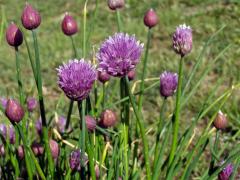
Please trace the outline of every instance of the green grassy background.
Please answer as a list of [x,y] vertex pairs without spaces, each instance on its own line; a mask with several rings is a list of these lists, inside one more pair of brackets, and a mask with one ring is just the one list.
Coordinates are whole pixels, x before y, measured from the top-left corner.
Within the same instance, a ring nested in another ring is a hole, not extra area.
[[[197,83],[203,71],[207,68],[209,64],[227,45],[232,45],[219,59],[199,87],[195,95],[191,98],[186,107],[183,111],[181,119],[181,129],[186,128],[193,115],[197,114],[204,100],[209,94],[216,84],[217,80],[222,80],[220,87],[216,91],[214,96],[218,97],[227,89],[240,80],[240,61],[239,57],[240,53],[240,1],[236,0],[130,0],[126,0],[126,6],[121,12],[124,31],[130,34],[135,34],[137,38],[146,44],[147,29],[143,23],[143,18],[145,11],[151,7],[155,9],[159,17],[159,25],[153,29],[153,39],[151,43],[147,77],[158,77],[164,70],[177,71],[179,58],[174,52],[171,46],[171,37],[177,25],[185,23],[191,26],[193,30],[193,49],[191,54],[187,56],[185,63],[184,76],[186,80],[204,46],[209,37],[219,29],[224,26],[226,27],[215,37],[213,42],[208,47],[203,55],[203,59],[194,79],[192,85]],[[44,1],[30,0],[29,3],[39,10],[42,17],[42,21],[41,25],[38,29],[43,80],[45,97],[48,99],[47,104],[48,109],[53,108],[56,104],[61,94],[56,82],[57,78],[55,69],[60,64],[67,61],[72,55],[71,42],[69,38],[63,35],[60,24],[64,14],[67,11],[76,18],[79,24],[79,33],[73,37],[77,47],[78,54],[81,54],[82,41],[82,19],[84,0],[52,0]],[[0,42],[0,96],[14,96],[17,88],[15,77],[15,57],[13,48],[9,47],[5,40],[5,28],[12,20],[21,26],[20,17],[26,1],[8,0],[0,0],[1,11],[1,15]],[[93,27],[88,47],[88,58],[91,59],[93,49],[96,51],[102,41],[107,37],[117,31],[116,18],[114,12],[108,9],[107,4],[105,0],[99,0],[99,8],[97,14],[97,18]],[[143,112],[150,124],[153,124],[157,117],[160,107],[162,101],[160,96],[158,86],[148,92],[145,97]],[[21,54],[20,58],[22,67],[22,74],[24,81],[24,90],[30,95],[36,95],[36,92],[25,45],[21,45],[20,50]],[[231,126],[230,136],[232,130],[238,130],[240,126],[239,99],[240,91],[236,91],[224,107],[223,112],[227,113]],[[93,18],[93,14],[95,7],[95,0],[89,0],[88,7],[88,25]],[[32,43],[31,34],[24,30],[24,34],[29,42]],[[199,129],[207,124],[207,117],[200,122]],[[170,108],[174,108],[174,98],[169,100]],[[142,68],[140,63],[137,69],[139,74]],[[66,113],[68,102],[63,109]],[[202,133],[198,130],[197,134]]]

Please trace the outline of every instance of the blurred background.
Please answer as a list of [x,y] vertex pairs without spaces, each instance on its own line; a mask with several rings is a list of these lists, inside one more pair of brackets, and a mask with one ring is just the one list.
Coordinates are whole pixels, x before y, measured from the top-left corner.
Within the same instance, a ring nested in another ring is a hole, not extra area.
[[[193,51],[186,57],[184,73],[184,77],[187,78],[200,54],[203,58],[192,83],[197,83],[203,72],[208,66],[211,61],[215,59],[224,48],[229,47],[224,53],[222,53],[199,87],[195,94],[192,96],[182,114],[181,125],[184,129],[193,116],[197,114],[204,101],[209,95],[210,91],[214,88],[217,82],[220,84],[213,96],[217,98],[227,89],[240,80],[240,0],[125,0],[126,4],[125,8],[121,10],[124,32],[131,34],[135,34],[137,38],[146,44],[147,30],[143,23],[143,17],[145,12],[150,8],[154,8],[159,17],[159,23],[153,30],[153,37],[150,50],[147,77],[158,77],[165,70],[177,72],[179,58],[172,49],[171,42],[171,37],[176,27],[180,24],[185,23],[193,28]],[[73,37],[77,47],[77,51],[81,56],[82,40],[82,28],[84,0],[51,0],[45,1],[29,0],[28,2],[35,8],[40,11],[42,18],[42,22],[40,26],[37,30],[38,32],[44,89],[44,94],[48,100],[47,105],[48,108],[54,108],[60,96],[65,98],[57,85],[56,67],[60,64],[69,60],[72,56],[72,48],[70,39],[63,34],[61,30],[61,22],[65,12],[69,12],[77,20],[79,28],[79,33]],[[17,86],[15,78],[15,58],[14,49],[8,46],[5,39],[5,31],[8,24],[12,21],[17,23],[21,28],[21,14],[25,4],[25,0],[0,0],[1,11],[0,21],[0,96],[10,97],[16,95]],[[117,31],[117,26],[115,13],[109,9],[105,0],[88,0],[87,32],[90,32],[87,58],[91,59],[94,54],[103,40]],[[231,125],[228,138],[232,138],[231,135],[233,131],[238,131],[240,124],[240,115],[239,111],[240,99],[240,91],[236,91],[232,97],[230,98],[222,111],[227,114]],[[151,125],[157,119],[162,99],[160,98],[158,86],[146,94],[144,104],[144,114]],[[24,82],[24,90],[29,95],[36,95],[36,91],[25,44],[20,47],[20,57],[22,69],[22,74]],[[207,48],[203,49],[204,45],[211,36],[221,28],[223,28],[208,45]],[[31,33],[22,29],[28,42],[32,45]],[[200,124],[199,128],[205,125],[207,121],[207,116]],[[174,108],[174,100],[169,99],[170,103]],[[141,63],[136,70],[141,73]],[[62,110],[67,112],[67,107],[68,103],[66,103],[66,107]],[[96,4],[98,4],[98,10],[95,12]],[[96,18],[93,25],[94,18]]]

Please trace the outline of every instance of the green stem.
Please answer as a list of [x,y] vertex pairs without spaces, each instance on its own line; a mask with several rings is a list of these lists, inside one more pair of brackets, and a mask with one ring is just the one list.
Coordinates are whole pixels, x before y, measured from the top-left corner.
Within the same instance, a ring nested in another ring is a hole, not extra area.
[[21,80],[20,67],[19,52],[17,47],[15,48],[16,60],[16,64],[17,80],[18,84],[19,96],[20,104],[22,105],[24,104],[23,93],[22,82]]
[[121,17],[120,12],[117,8],[116,12],[117,22],[118,28],[118,32],[121,32],[122,30]]
[[103,95],[102,102],[102,108],[104,111],[105,107],[105,99],[106,93],[105,95],[106,87],[105,83],[103,83],[102,86]]
[[74,101],[72,100],[70,100],[69,108],[67,116],[67,121],[66,122],[65,129],[67,132],[70,123],[72,111],[74,103]]
[[[80,143],[79,146],[81,150],[82,153],[85,153],[85,137],[86,131],[85,114],[85,107],[86,105],[85,101],[78,101],[78,108],[79,112],[80,120],[81,133],[79,133],[80,137],[79,142]],[[83,178],[85,173],[84,160],[83,156],[81,156],[81,178]]]
[[88,0],[85,1],[85,2],[83,14],[83,58],[85,58],[86,54],[86,28],[87,14],[87,4]]
[[183,57],[181,57],[179,65],[178,81],[177,96],[176,103],[176,107],[174,116],[173,127],[173,140],[170,154],[168,163],[168,167],[170,167],[170,165],[172,162],[174,158],[176,149],[177,147],[178,135],[179,125],[179,121],[181,106],[181,96],[182,80],[183,68],[183,64],[184,60]]
[[144,86],[144,82],[145,84],[144,80],[146,76],[147,70],[147,66],[148,54],[150,45],[151,37],[151,30],[150,28],[148,29],[147,44],[145,54],[145,56],[143,62],[143,67],[141,79],[140,92],[141,92],[139,96],[138,108],[141,109],[142,109],[143,96]]
[[143,142],[143,147],[145,162],[146,169],[147,175],[147,180],[151,180],[151,171],[150,167],[149,154],[147,140],[146,138],[144,125],[143,120],[141,117],[140,112],[139,114],[139,109],[137,109],[136,100],[135,102],[134,97],[130,89],[129,85],[129,81],[127,76],[125,77],[126,81],[126,84],[128,91],[129,98],[133,108],[135,116],[136,116],[137,122],[139,126],[140,131],[142,140]]
[[158,124],[158,128],[156,136],[156,142],[154,157],[154,166],[153,166],[154,168],[152,169],[155,169],[159,154],[160,138],[160,134],[161,134],[164,122],[164,113],[167,100],[167,98],[164,98],[161,109],[159,120]]
[[72,36],[70,36],[71,42],[72,42],[73,54],[73,58],[77,58],[77,50]]
[[37,82],[37,86],[39,99],[39,103],[40,111],[43,127],[43,139],[47,153],[48,164],[50,168],[51,178],[54,178],[54,165],[50,150],[48,139],[48,131],[47,124],[46,120],[44,103],[42,87],[41,70],[41,65],[40,61],[38,44],[37,37],[35,30],[32,30],[32,34],[34,42],[35,55],[36,63],[36,68]]

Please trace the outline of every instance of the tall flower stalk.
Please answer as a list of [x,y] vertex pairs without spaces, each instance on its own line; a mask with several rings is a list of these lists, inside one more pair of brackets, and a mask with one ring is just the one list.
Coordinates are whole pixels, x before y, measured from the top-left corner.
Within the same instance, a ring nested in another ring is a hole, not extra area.
[[173,137],[171,150],[168,163],[168,166],[170,166],[174,158],[177,146],[178,136],[179,127],[179,123],[181,107],[181,98],[182,84],[183,68],[184,60],[184,56],[191,52],[192,48],[192,31],[190,27],[184,24],[179,26],[178,26],[173,36],[173,48],[177,54],[179,54],[181,57],[179,64],[178,77],[178,83],[177,94],[175,112],[173,118]]

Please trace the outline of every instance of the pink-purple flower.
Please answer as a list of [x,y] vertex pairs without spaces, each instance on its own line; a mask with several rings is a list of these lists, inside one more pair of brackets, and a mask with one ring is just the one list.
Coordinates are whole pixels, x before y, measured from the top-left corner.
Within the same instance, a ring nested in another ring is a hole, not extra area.
[[233,171],[233,167],[234,168],[232,164],[228,164],[218,175],[218,180],[229,180],[230,177]]
[[160,76],[160,93],[162,96],[167,98],[168,97],[173,95],[177,88],[178,84],[178,75],[176,73],[168,72],[164,71],[166,72],[163,72]]
[[81,150],[75,150],[71,152],[69,159],[69,163],[71,170],[76,171],[80,171],[81,169],[81,159],[83,159],[85,165],[87,164],[88,160],[88,159],[85,154],[82,153]]
[[176,53],[180,54],[182,57],[191,52],[192,48],[192,30],[190,26],[185,26],[187,25],[183,24],[177,27],[175,32],[173,36],[173,47]]
[[7,100],[8,102],[7,98],[3,97],[0,98],[2,108],[5,110],[7,105]]
[[111,75],[111,76],[120,77],[126,76],[128,72],[134,69],[139,62],[141,54],[143,50],[143,44],[138,41],[137,40],[134,35],[131,36],[127,34],[121,33],[116,33],[116,34],[110,37],[106,40],[102,44],[97,54],[97,58],[99,62],[98,70],[100,71],[104,71]]
[[58,83],[59,87],[63,90],[67,97],[68,97],[72,100],[79,101],[85,99],[89,94],[92,88],[94,82],[97,78],[97,72],[95,68],[88,62],[83,59],[79,60],[75,59],[76,60],[71,60],[66,64],[64,64],[57,69],[58,73]]
[[36,99],[33,97],[29,97],[27,100],[27,108],[29,112],[33,112],[33,110],[37,107],[37,103],[38,104]]

